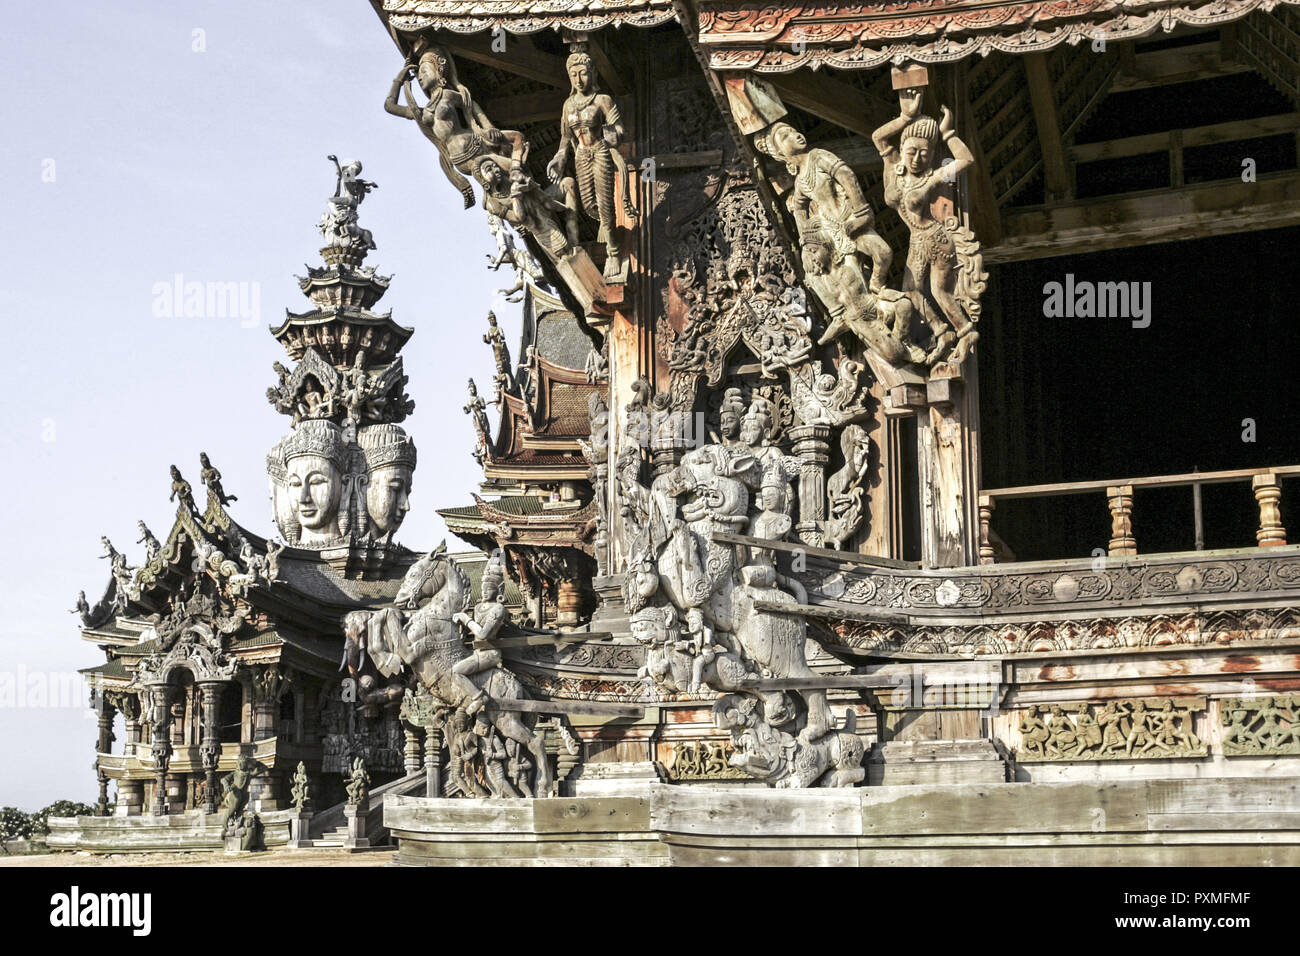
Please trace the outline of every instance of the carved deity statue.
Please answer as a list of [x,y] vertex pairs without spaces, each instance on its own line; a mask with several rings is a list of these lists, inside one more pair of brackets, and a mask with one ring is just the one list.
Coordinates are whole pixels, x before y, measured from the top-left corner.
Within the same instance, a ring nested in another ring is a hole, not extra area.
[[291,804],[294,810],[301,813],[311,811],[310,780],[304,762],[300,761],[292,778],[291,797]]
[[373,541],[389,543],[409,510],[409,500],[416,461],[415,445],[400,426],[389,424],[378,424],[364,427],[357,431],[357,442],[365,456],[367,475],[364,501],[368,525],[367,533]]
[[463,408],[464,412],[472,417],[476,435],[476,444],[473,454],[476,460],[481,464],[485,461],[491,447],[491,437],[490,424],[485,411],[486,403],[478,393],[475,381],[471,377],[468,381],[469,400]]
[[344,491],[349,479],[349,447],[340,428],[331,422],[317,419],[303,421],[274,448],[267,461],[270,470],[275,520],[282,535],[293,544],[310,548],[336,544],[346,532],[347,513],[343,508]]
[[[441,169],[462,195],[467,209],[474,204],[473,192],[463,174],[473,175],[481,158],[493,158],[502,169],[520,165],[526,160],[527,145],[521,133],[498,129],[475,101],[471,93],[458,79],[454,62],[446,49],[440,46],[430,46],[419,56],[418,65],[406,62],[393,81],[384,106],[387,113],[413,120],[438,151]],[[412,92],[410,81],[417,78],[428,102],[420,107]],[[401,92],[405,92],[406,104],[400,102]]]
[[[566,68],[571,84],[571,93],[564,103],[560,123],[560,142],[555,155],[547,167],[548,178],[554,183],[561,183],[570,152],[572,151],[576,182],[583,212],[600,223],[598,241],[605,243],[607,252],[605,276],[607,282],[619,280],[624,267],[619,244],[615,201],[617,180],[621,177],[625,188],[627,184],[627,169],[619,149],[624,133],[621,116],[613,98],[597,89],[593,59],[585,52],[573,52],[566,61]],[[636,210],[624,195],[624,213],[630,219],[636,219]]]
[[348,783],[346,786],[347,804],[363,809],[369,808],[369,791],[371,780],[362,757],[358,756],[353,759]]
[[509,348],[504,335],[499,326],[494,312],[488,311],[488,318],[489,330],[483,336],[483,341],[492,348],[494,362],[496,369],[494,381],[498,397],[504,391],[509,390],[512,385],[513,381]]
[[222,799],[220,804],[221,812],[219,820],[221,832],[226,833],[233,818],[245,808],[247,802],[252,780],[261,767],[252,757],[241,753],[237,759],[235,770],[221,778]]
[[[953,216],[942,221],[934,217],[931,205],[942,188],[975,163],[973,155],[955,132],[951,111],[944,106],[940,122],[920,113],[923,90],[916,88],[899,91],[900,115],[878,128],[871,136],[884,161],[885,202],[897,211],[911,233],[903,285],[935,336],[926,360],[931,366],[943,360],[959,366],[979,338],[974,326],[980,315],[979,298],[986,282],[979,245],[973,234]],[[952,163],[940,166],[938,152],[940,145],[945,143],[953,158]]]
[[328,155],[336,169],[336,188],[333,196],[327,200],[327,210],[317,225],[328,247],[358,246],[366,251],[377,248],[370,231],[358,225],[358,206],[370,191],[378,188],[378,184],[359,178],[363,167],[359,161],[349,160],[340,163],[336,156]]

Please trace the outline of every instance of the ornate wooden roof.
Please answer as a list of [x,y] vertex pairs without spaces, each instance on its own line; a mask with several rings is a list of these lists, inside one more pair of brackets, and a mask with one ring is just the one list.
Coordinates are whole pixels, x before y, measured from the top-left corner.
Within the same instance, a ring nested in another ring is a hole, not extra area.
[[671,0],[467,0],[382,0],[382,11],[388,23],[401,32],[443,29],[459,33],[474,33],[501,27],[513,33],[533,33],[547,28],[589,31],[612,25],[654,26],[674,19],[676,15]]

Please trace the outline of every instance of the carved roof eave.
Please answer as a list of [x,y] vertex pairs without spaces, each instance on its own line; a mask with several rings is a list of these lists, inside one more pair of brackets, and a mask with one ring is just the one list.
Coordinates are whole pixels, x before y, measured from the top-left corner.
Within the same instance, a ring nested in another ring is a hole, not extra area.
[[507,479],[518,482],[535,483],[586,479],[590,466],[582,459],[575,458],[573,465],[550,462],[495,462],[485,465],[484,474],[486,479]]
[[506,522],[513,528],[521,528],[528,526],[536,528],[561,529],[568,527],[581,528],[597,516],[597,507],[594,500],[577,509],[557,511],[544,511],[529,515],[512,514],[493,507],[492,503],[474,493],[473,498],[480,513],[486,521],[494,523]]
[[402,33],[444,30],[461,34],[479,33],[502,28],[511,34],[531,34],[547,29],[591,32],[609,26],[653,27],[677,19],[671,0],[480,0],[471,4],[460,0],[383,0],[383,17],[392,28]]
[[383,326],[394,333],[404,341],[413,334],[414,328],[401,326],[391,318],[391,312],[377,313],[353,307],[338,306],[299,314],[286,310],[285,320],[278,326],[270,326],[271,334],[277,338],[293,326],[321,324],[342,319],[361,325],[376,326]]
[[1031,4],[1009,0],[966,0],[937,9],[931,0],[907,0],[898,4],[845,4],[813,7],[755,2],[741,5],[703,0],[700,13],[699,40],[713,69],[784,73],[803,68],[867,69],[911,60],[926,63],[950,62],[994,52],[1017,54],[1045,51],[1064,43],[1134,40],[1183,25],[1204,28],[1236,20],[1256,10],[1270,11],[1281,3],[1300,4],[1300,0],[1210,0],[1198,3],[1185,0],[1048,0]]

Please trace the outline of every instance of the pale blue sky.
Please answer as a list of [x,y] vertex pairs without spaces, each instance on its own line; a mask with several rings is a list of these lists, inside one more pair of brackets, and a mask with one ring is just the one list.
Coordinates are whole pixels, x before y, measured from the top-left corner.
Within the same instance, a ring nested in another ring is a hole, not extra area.
[[[263,398],[283,351],[266,330],[284,311],[309,309],[292,276],[319,259],[316,223],[335,182],[327,154],[364,161],[364,176],[381,184],[360,209],[379,246],[367,262],[396,277],[380,307],[417,331],[403,354],[417,411],[406,425],[421,452],[410,512],[399,537],[411,547],[430,547],[446,532],[434,508],[467,503],[481,472],[471,457],[472,429],[462,410],[467,376],[491,383],[491,352],[480,339],[496,290],[514,279],[487,271],[484,254],[494,249],[482,209],[463,211],[430,146],[410,123],[385,114],[381,105],[401,57],[366,0],[315,0],[311,3],[74,1],[12,8],[0,37],[0,172],[5,183],[0,258],[7,412],[0,440],[0,594],[0,675],[23,679],[17,704],[33,704],[33,683],[101,660],[97,647],[79,640],[76,618],[67,612],[82,588],[94,602],[108,578],[98,536],[106,534],[138,564],[137,518],[162,537],[171,524],[168,465],[174,462],[197,487],[200,449],[221,469],[236,519],[261,534],[271,532],[264,454],[288,426]],[[34,809],[60,797],[93,802],[95,722],[78,700],[65,707],[0,706],[0,804]],[[258,283],[260,316],[249,328],[237,318],[155,317],[153,287],[179,273],[188,281]],[[518,311],[494,298],[512,345],[518,335]],[[206,49],[195,53],[196,29]]]

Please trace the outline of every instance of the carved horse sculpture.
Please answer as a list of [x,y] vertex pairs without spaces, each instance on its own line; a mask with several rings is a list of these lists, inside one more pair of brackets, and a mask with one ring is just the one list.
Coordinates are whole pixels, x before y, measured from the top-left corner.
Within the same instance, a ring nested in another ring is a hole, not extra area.
[[483,707],[487,721],[506,738],[527,747],[533,756],[537,774],[535,792],[540,796],[550,793],[552,778],[544,746],[517,711],[509,710],[509,703],[528,697],[517,676],[500,665],[500,652],[487,649],[470,650],[452,616],[465,610],[470,601],[470,583],[464,572],[445,555],[445,546],[440,546],[411,565],[396,596],[395,606],[372,611],[353,611],[344,618],[345,635],[350,643],[363,643],[377,669],[386,676],[394,676],[408,665],[423,686],[438,700],[472,714]]

